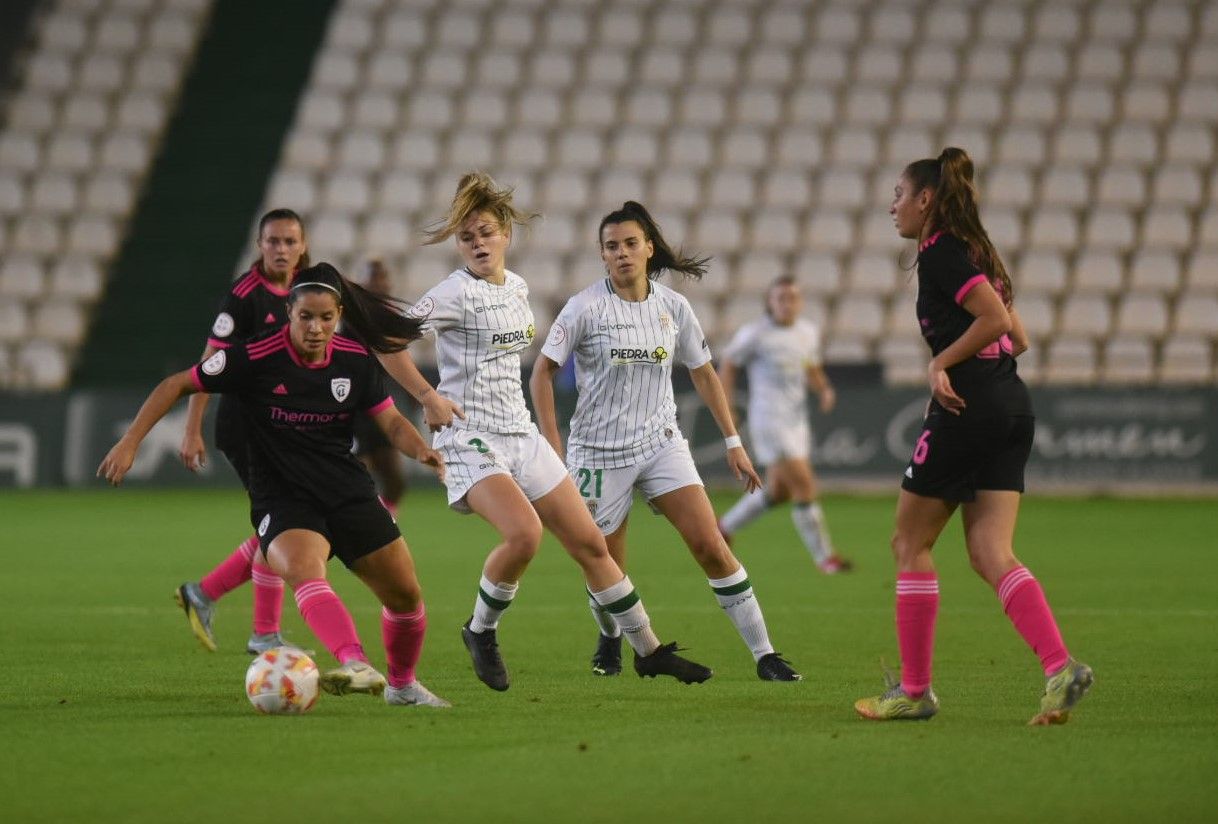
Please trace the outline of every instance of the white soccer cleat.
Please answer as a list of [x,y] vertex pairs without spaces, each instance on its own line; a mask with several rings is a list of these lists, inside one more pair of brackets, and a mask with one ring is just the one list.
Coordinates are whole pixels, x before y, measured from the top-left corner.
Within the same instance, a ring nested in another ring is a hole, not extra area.
[[387,686],[384,692],[384,698],[387,704],[407,706],[426,706],[442,708],[448,708],[452,706],[450,702],[436,695],[429,690],[418,680],[402,687]]

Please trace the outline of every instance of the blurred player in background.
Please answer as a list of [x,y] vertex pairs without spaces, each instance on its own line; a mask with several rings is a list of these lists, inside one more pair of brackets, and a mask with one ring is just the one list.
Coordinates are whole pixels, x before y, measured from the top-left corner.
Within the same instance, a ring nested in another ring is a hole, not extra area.
[[[750,491],[762,484],[736,431],[701,327],[686,297],[656,281],[666,270],[700,281],[708,261],[675,253],[644,206],[631,200],[602,219],[598,232],[601,254],[608,276],[571,298],[559,315],[534,366],[530,387],[542,432],[560,455],[563,450],[555,412],[553,376],[574,352],[579,397],[571,422],[567,467],[618,565],[625,569],[627,525],[635,488],[675,527],[704,573],[719,603],[751,651],[759,678],[770,681],[797,681],[802,677],[772,647],[765,621],[746,572],[724,540],[686,441],[678,426],[672,383],[673,361],[687,367],[696,390],[725,436],[728,466]],[[597,598],[588,601],[601,632],[591,666],[597,675],[617,675],[621,669],[621,638],[612,619]]]
[[812,443],[807,405],[808,386],[818,394],[820,411],[825,414],[833,410],[837,398],[821,364],[821,333],[816,323],[800,316],[804,301],[798,285],[792,276],[780,276],[770,286],[765,295],[766,316],[741,327],[724,352],[718,372],[729,404],[733,406],[738,369],[746,368],[749,388],[748,421],[751,448],[766,471],[765,489],[746,494],[719,520],[720,529],[730,544],[735,533],[774,506],[793,500],[791,515],[798,534],[819,569],[829,575],[852,569],[851,562],[835,554],[818,497],[817,481],[810,461]]
[[[377,483],[381,501],[391,513],[396,516],[399,502],[406,489],[406,480],[400,462],[400,453],[395,449],[372,419],[365,416],[358,416],[355,420],[355,453],[370,471]],[[391,286],[388,270],[382,260],[374,257],[362,262],[355,280],[372,293],[381,296],[390,296]]]
[[[259,221],[257,242],[259,254],[247,273],[237,279],[222,301],[201,359],[207,361],[214,353],[245,342],[269,330],[280,328],[287,322],[286,300],[295,271],[310,264],[302,218],[290,209],[275,209],[264,214]],[[252,633],[247,643],[247,652],[257,654],[285,643],[280,634],[283,582],[257,554],[257,535],[249,535],[231,554],[197,582],[184,582],[174,594],[199,642],[213,652],[217,648],[212,629],[215,601],[252,578],[254,583]],[[236,400],[221,396],[216,416],[215,442],[248,491],[249,482],[246,423]],[[210,395],[200,391],[190,398],[185,432],[180,449],[180,458],[189,469],[198,470],[207,460],[201,425]]]
[[878,720],[930,718],[940,705],[932,689],[931,669],[939,590],[932,555],[934,544],[956,509],[961,508],[967,550],[973,569],[995,589],[1005,612],[1041,663],[1047,682],[1033,725],[1063,723],[1093,682],[1092,669],[1070,657],[1040,584],[1013,554],[1013,539],[1024,481],[1024,469],[1033,444],[1034,420],[1030,395],[1017,374],[1009,331],[1020,341],[1027,341],[1017,315],[1012,316],[1014,294],[1007,271],[979,219],[973,163],[964,150],[947,147],[938,158],[919,160],[907,166],[897,183],[891,213],[900,236],[919,241],[917,318],[932,355],[927,374],[932,397],[900,491],[892,547],[897,567],[896,619],[901,657],[901,677],[882,695],[857,701],[854,707],[862,716]]
[[456,511],[477,513],[497,531],[501,540],[485,560],[472,615],[460,631],[479,680],[499,692],[509,688],[509,676],[497,643],[497,624],[517,593],[519,581],[538,549],[544,524],[580,566],[593,599],[612,614],[612,620],[636,650],[635,669],[640,676],[670,675],[686,683],[706,681],[712,671],[676,655],[676,643],[660,645],[638,593],[614,560],[557,453],[538,432],[524,401],[519,353],[531,344],[536,333],[525,280],[505,267],[514,225],[525,225],[533,217],[514,206],[511,191],[481,172],[463,175],[447,215],[427,236],[430,244],[454,237],[464,265],[427,292],[410,310],[436,338],[441,394],[462,404],[467,418],[436,435],[433,445],[445,456],[448,503]]
[[[220,349],[196,366],[166,378],[150,395],[126,433],[104,459],[97,473],[117,486],[132,465],[141,440],[183,394],[218,391],[239,408],[248,425],[244,432],[251,523],[255,525],[260,555],[292,588],[303,619],[340,665],[322,674],[321,686],[331,694],[382,693],[389,704],[449,707],[414,677],[426,628],[425,608],[410,552],[394,521],[377,499],[373,482],[365,467],[350,452],[353,416],[371,415],[395,447],[443,475],[443,459],[395,408],[382,370],[367,347],[335,332],[341,317],[369,346],[385,352],[399,351],[419,335],[419,322],[403,315],[404,306],[380,298],[343,279],[332,266],[324,263],[302,270],[286,295],[289,323],[250,342]],[[371,666],[347,609],[326,580],[327,561],[333,553],[372,590],[382,604],[382,634],[388,662],[389,681]]]

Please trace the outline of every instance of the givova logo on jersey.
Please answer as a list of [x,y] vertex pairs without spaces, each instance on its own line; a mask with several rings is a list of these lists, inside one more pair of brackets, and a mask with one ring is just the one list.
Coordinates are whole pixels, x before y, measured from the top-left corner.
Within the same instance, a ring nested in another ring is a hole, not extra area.
[[505,351],[531,344],[535,336],[536,332],[534,324],[529,324],[527,328],[493,333],[491,340],[491,348]]
[[614,347],[609,350],[610,361],[614,365],[643,364],[650,365],[661,365],[669,358],[669,354],[665,347],[657,346],[650,349],[638,347]]

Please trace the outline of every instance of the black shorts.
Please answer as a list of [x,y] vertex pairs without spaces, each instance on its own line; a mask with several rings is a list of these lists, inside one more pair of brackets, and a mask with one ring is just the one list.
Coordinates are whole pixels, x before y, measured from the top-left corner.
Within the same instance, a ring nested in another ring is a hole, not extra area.
[[934,413],[927,418],[905,472],[901,488],[916,494],[957,503],[974,501],[978,490],[997,490],[1024,491],[1024,471],[1032,448],[1034,433],[1034,416],[1016,415],[988,418],[974,422],[947,421],[947,413]]
[[257,532],[262,553],[265,557],[270,544],[280,533],[290,529],[303,529],[322,534],[330,544],[332,557],[336,556],[350,569],[355,561],[402,537],[400,531],[389,513],[376,498],[356,501],[326,513],[304,501],[282,498],[252,504],[251,521]]

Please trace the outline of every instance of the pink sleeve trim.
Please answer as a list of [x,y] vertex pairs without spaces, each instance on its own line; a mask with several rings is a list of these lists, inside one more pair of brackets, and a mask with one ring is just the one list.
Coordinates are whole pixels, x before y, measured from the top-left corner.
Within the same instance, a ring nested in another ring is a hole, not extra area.
[[208,338],[207,344],[216,350],[229,348],[232,344],[229,342],[221,341],[214,338]]
[[190,373],[191,379],[197,391],[202,392],[206,392],[199,376],[199,366],[197,365],[191,368]]
[[978,274],[966,281],[955,294],[955,302],[960,305],[968,292],[980,283],[987,281],[987,276],[984,274]]
[[386,397],[384,400],[372,407],[366,410],[369,416],[375,416],[386,409],[395,405],[392,397]]

